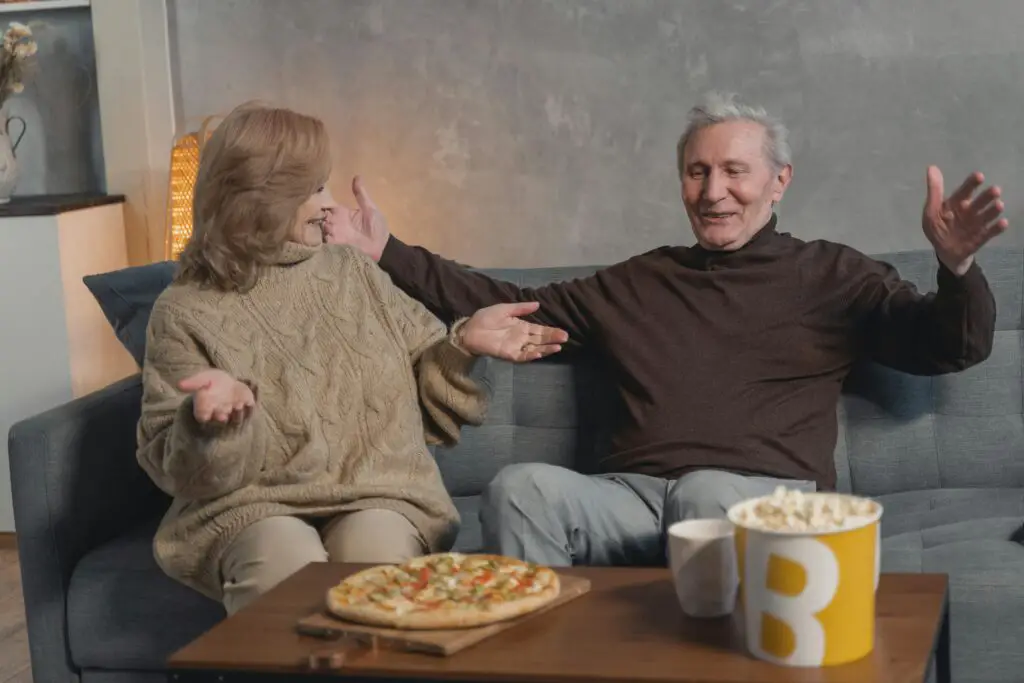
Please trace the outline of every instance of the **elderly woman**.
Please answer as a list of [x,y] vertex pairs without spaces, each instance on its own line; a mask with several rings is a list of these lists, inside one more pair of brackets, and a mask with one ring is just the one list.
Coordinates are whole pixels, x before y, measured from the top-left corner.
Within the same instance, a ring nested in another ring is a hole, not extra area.
[[[180,275],[154,305],[148,333],[138,461],[155,483],[174,498],[153,542],[156,559],[166,574],[222,602],[230,614],[311,561],[398,562],[415,555],[450,549],[460,521],[425,442],[454,444],[462,425],[482,422],[487,397],[469,374],[479,354],[526,362],[559,350],[564,332],[526,324],[515,316],[535,311],[535,305],[490,307],[448,330],[425,309],[397,289],[375,263],[349,247],[322,244],[325,215],[336,211],[335,220],[370,220],[369,213],[337,207],[325,187],[330,171],[328,139],[321,121],[287,110],[245,104],[226,117],[204,148],[195,193],[194,234],[181,259]],[[356,194],[361,204],[369,201],[360,186]]]

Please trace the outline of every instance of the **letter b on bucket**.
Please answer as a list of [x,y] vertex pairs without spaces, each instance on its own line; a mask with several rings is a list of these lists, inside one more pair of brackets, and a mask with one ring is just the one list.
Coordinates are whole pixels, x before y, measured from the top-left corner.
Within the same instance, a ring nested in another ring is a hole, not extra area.
[[740,578],[740,599],[743,605],[747,646],[754,656],[783,665],[796,666],[830,666],[856,661],[873,651],[875,636],[875,594],[878,576],[879,528],[878,514],[859,527],[829,532],[783,532],[758,530],[737,525],[735,537]]

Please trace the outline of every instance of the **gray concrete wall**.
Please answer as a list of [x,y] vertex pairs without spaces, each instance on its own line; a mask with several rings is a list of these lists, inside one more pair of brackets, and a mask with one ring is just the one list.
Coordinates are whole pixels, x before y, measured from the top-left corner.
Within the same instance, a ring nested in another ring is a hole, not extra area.
[[[708,88],[738,90],[782,115],[794,129],[795,181],[780,208],[783,226],[802,237],[838,239],[870,252],[927,247],[919,226],[926,164],[939,163],[951,182],[978,168],[1006,188],[1010,219],[1017,225],[1023,218],[1021,151],[1024,140],[1024,40],[1024,3],[1013,0],[620,0],[169,0],[180,123],[195,127],[204,115],[225,111],[248,98],[266,99],[324,117],[333,135],[336,193],[343,196],[352,173],[363,173],[398,235],[474,265],[495,266],[607,263],[667,243],[693,243],[678,196],[673,150],[688,108]],[[1017,227],[1002,243],[1024,244],[1024,233]]]
[[[15,194],[65,193],[102,190],[105,184],[96,81],[95,59],[89,8],[76,8],[40,12],[26,11],[0,14],[0,30],[5,29],[11,20],[26,23],[32,27],[39,48],[31,76],[22,94],[12,96],[5,106],[5,114],[23,116],[28,128],[16,152],[20,174]],[[15,122],[10,129],[17,134],[21,125]]]

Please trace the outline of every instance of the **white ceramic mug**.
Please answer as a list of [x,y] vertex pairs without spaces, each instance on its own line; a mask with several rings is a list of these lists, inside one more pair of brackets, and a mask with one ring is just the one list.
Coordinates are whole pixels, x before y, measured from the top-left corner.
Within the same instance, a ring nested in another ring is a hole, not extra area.
[[697,519],[678,522],[668,528],[668,544],[669,564],[679,602],[684,613],[691,617],[719,617],[731,614],[735,607],[739,581],[734,537],[735,529],[733,523],[725,519]]

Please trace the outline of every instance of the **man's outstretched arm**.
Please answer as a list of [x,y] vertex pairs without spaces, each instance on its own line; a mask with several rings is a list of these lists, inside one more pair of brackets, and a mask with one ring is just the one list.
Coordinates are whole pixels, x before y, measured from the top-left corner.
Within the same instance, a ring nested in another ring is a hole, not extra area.
[[553,284],[538,288],[520,287],[512,283],[501,281],[471,270],[455,262],[443,258],[423,248],[410,246],[391,236],[378,263],[397,286],[449,322],[461,317],[471,316],[479,309],[500,303],[539,302],[540,309],[528,319],[536,323],[565,330],[570,336],[570,342],[581,343],[590,335],[591,328],[586,299],[592,295],[593,284],[588,279]]
[[569,335],[568,346],[580,346],[593,336],[595,321],[591,303],[602,295],[599,276],[533,288],[520,287],[512,283],[497,280],[441,257],[423,248],[406,245],[390,234],[386,221],[357,177],[353,182],[353,189],[359,208],[354,210],[339,209],[333,212],[325,227],[325,240],[332,243],[347,244],[360,250],[376,260],[397,286],[447,322],[472,315],[479,309],[502,303],[535,302],[540,304],[539,310],[526,319],[536,323],[565,330]]
[[858,266],[863,300],[872,302],[864,319],[863,336],[864,350],[872,360],[907,373],[921,375],[935,375],[961,371],[984,361],[989,357],[993,346],[996,315],[995,302],[985,277],[977,263],[972,263],[963,275],[958,275],[941,262],[937,278],[938,291],[922,294],[910,283],[901,279],[893,266],[862,257]]
[[979,192],[985,179],[981,173],[972,173],[948,197],[944,197],[944,178],[939,168],[928,167],[926,179],[927,191],[922,217],[922,229],[934,248],[940,263],[937,292],[921,296],[911,284],[901,280],[891,266],[870,261],[861,270],[867,275],[862,289],[868,310],[865,340],[869,356],[890,367],[917,374],[938,374],[963,370],[987,359],[992,351],[996,318],[996,305],[988,284],[975,260],[978,249],[1008,228],[1008,220],[1001,216],[1005,208],[999,186],[992,186]]

